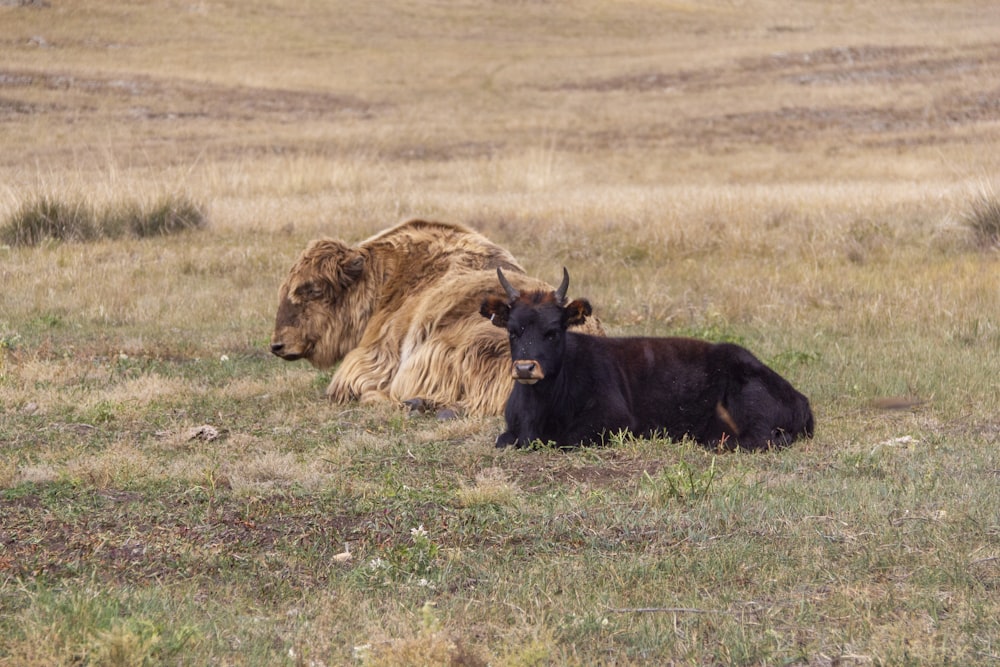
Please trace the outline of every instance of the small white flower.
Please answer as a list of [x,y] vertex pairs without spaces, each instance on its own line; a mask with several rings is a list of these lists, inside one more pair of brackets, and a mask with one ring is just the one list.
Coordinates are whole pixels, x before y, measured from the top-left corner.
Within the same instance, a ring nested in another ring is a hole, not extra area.
[[414,539],[426,537],[428,534],[422,523],[417,527],[410,530],[411,535]]
[[428,587],[430,586],[430,582],[425,578],[421,578],[416,584],[420,587]]
[[228,355],[224,354],[222,356],[221,354],[220,360],[221,362],[225,362],[229,361],[229,359]]
[[386,568],[386,563],[382,558],[376,557],[369,562],[368,567],[373,571],[375,571]]

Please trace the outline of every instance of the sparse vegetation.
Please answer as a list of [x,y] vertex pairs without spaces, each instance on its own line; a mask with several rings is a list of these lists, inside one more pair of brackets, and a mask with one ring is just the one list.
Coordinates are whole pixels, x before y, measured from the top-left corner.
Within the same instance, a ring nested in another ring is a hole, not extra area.
[[[1000,642],[1000,448],[1000,299],[993,239],[995,197],[968,198],[981,174],[996,173],[998,132],[991,92],[999,89],[996,7],[984,0],[890,4],[831,12],[827,2],[604,3],[397,3],[295,4],[262,0],[234,4],[87,1],[0,5],[0,222],[0,665],[201,664],[257,665],[556,664],[812,665],[996,664]],[[685,443],[617,437],[603,449],[497,451],[500,418],[439,421],[386,406],[329,404],[321,397],[330,375],[270,357],[267,347],[279,283],[308,239],[324,234],[357,241],[411,215],[466,222],[508,247],[537,276],[554,281],[564,264],[613,334],[693,334],[743,343],[811,397],[817,437],[779,452],[716,454]],[[152,244],[138,237],[184,229],[210,209],[212,225],[195,235],[167,233]],[[955,211],[971,211],[956,237]]]
[[207,223],[203,208],[187,197],[162,197],[151,205],[143,205],[132,201],[122,202],[98,211],[85,203],[64,201],[45,195],[24,204],[0,227],[0,241],[11,246],[35,246],[47,241],[88,241],[100,238],[115,239],[128,235],[138,238],[166,235],[203,228]]
[[1000,246],[1000,197],[990,188],[984,188],[979,195],[973,198],[965,215],[965,222],[973,234],[978,246],[985,248],[994,248]]
[[167,235],[204,228],[207,223],[207,217],[203,207],[186,196],[163,196],[151,204],[144,206],[134,202],[123,203],[111,209],[102,217],[105,222],[102,226],[106,235],[113,238],[121,235],[120,230],[136,238],[142,238]]
[[48,240],[63,241],[86,241],[95,238],[99,232],[94,220],[93,214],[89,207],[79,202],[65,202],[47,196],[43,196],[21,206],[0,229],[0,242],[14,246],[34,246]]

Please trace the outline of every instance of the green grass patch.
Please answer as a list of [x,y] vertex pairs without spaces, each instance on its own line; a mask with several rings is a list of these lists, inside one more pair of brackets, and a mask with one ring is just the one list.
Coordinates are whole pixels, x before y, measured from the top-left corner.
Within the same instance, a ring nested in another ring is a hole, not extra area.
[[[995,472],[1000,466],[990,431],[963,420],[941,426],[927,410],[886,415],[854,409],[847,399],[824,399],[818,437],[779,452],[715,454],[688,443],[618,437],[603,449],[499,451],[491,447],[497,420],[443,422],[384,407],[330,405],[311,386],[308,372],[285,376],[290,366],[265,357],[246,357],[234,375],[230,362],[106,358],[93,377],[71,365],[59,391],[31,384],[46,369],[19,362],[1,388],[10,398],[0,430],[9,454],[0,501],[0,600],[8,612],[0,618],[0,665],[134,659],[135,664],[235,662],[358,664],[541,664],[614,655],[619,662],[792,663],[835,651],[889,663],[905,653],[926,660],[949,653],[972,665],[996,631],[997,535]],[[919,629],[920,643],[908,646],[901,640]],[[218,436],[206,437],[201,424],[214,426]]]

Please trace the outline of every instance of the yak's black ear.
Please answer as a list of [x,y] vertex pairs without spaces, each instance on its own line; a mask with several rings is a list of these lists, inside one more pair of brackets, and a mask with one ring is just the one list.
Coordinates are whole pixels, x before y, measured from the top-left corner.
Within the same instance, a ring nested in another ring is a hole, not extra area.
[[490,295],[485,298],[481,305],[480,314],[484,317],[490,320],[493,325],[501,328],[506,328],[510,311],[510,307],[504,298],[494,295]]
[[586,318],[592,314],[592,308],[590,303],[585,299],[576,299],[563,308],[563,322],[565,326],[576,326],[581,325],[585,322]]

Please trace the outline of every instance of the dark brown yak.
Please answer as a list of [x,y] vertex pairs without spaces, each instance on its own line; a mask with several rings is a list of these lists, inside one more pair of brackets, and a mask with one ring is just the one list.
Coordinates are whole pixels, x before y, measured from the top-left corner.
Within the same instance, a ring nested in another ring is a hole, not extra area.
[[562,447],[601,443],[614,434],[626,431],[641,437],[662,434],[678,440],[688,436],[709,447],[757,449],[786,446],[796,439],[813,436],[814,420],[807,398],[742,346],[684,338],[630,338],[596,337],[567,331],[568,326],[581,324],[591,313],[591,304],[583,298],[567,303],[568,272],[558,289],[524,291],[507,281],[501,269],[496,270],[506,295],[485,297],[480,311],[495,327],[502,327],[510,339],[511,358],[503,375],[514,380],[505,412],[507,428],[497,439],[496,445],[525,447],[536,441],[553,442]]

